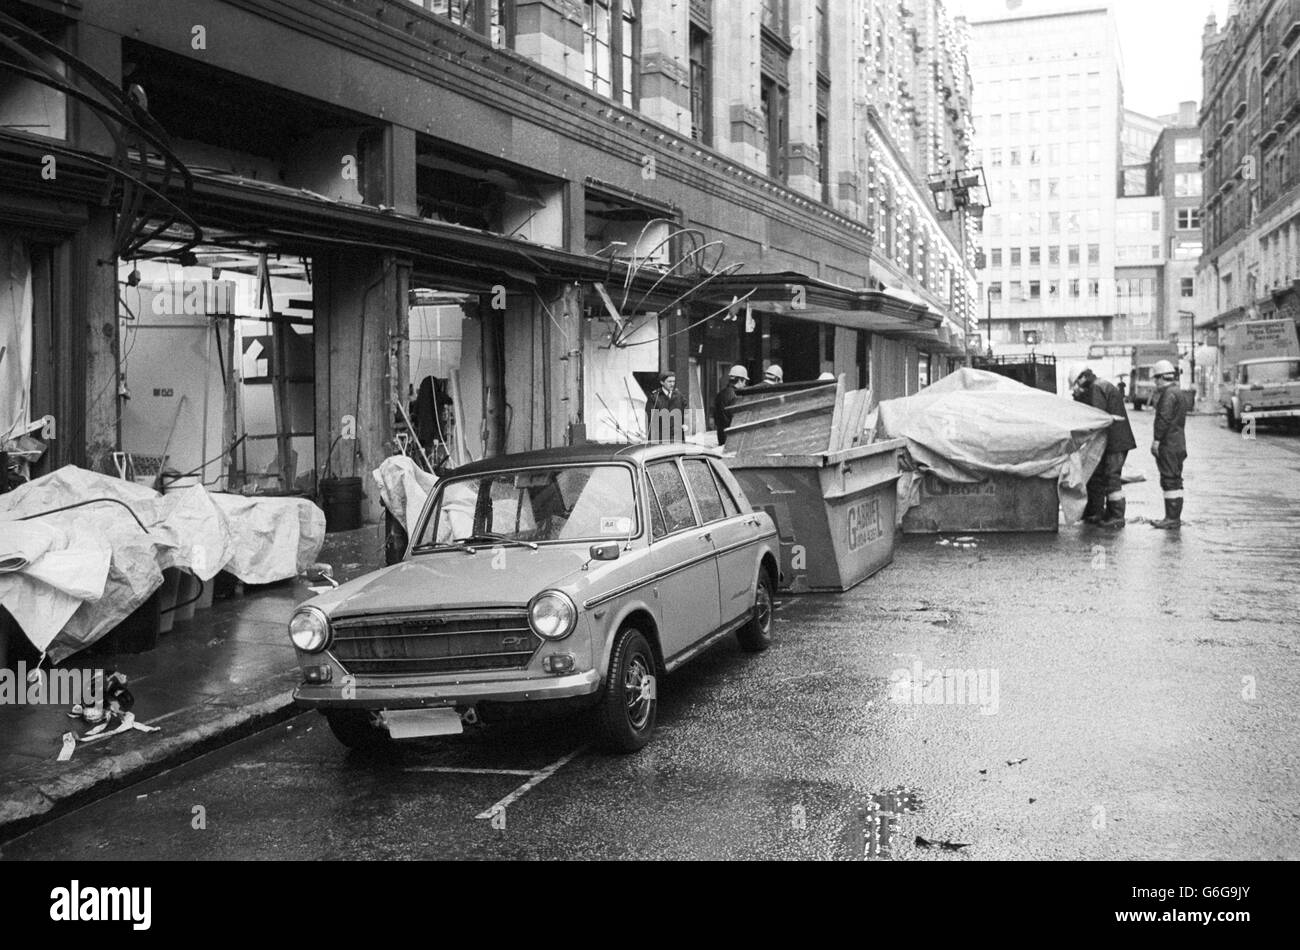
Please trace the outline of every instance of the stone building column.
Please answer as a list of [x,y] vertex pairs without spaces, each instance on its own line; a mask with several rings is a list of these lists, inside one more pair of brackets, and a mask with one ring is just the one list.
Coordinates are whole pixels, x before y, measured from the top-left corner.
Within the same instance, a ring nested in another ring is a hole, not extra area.
[[663,124],[688,137],[691,131],[689,55],[689,5],[687,0],[668,0],[668,2],[643,3],[640,7],[640,46],[641,52],[639,109],[648,118]]
[[542,66],[555,71],[569,79],[582,83],[585,79],[585,67],[583,51],[583,12],[580,0],[520,0],[516,6],[515,50]]
[[713,10],[714,90],[713,112],[718,136],[717,149],[749,168],[759,171],[766,169],[766,130],[761,108],[760,82],[761,30],[760,4],[754,0],[716,0]]

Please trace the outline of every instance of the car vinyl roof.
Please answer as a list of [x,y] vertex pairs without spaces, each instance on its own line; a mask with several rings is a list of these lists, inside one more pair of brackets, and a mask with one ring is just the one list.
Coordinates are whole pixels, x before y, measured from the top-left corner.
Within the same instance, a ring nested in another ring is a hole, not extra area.
[[709,447],[680,442],[656,443],[590,443],[494,456],[469,463],[446,472],[451,477],[506,469],[561,464],[575,464],[616,461],[646,462],[661,458],[689,455],[718,455],[717,451]]

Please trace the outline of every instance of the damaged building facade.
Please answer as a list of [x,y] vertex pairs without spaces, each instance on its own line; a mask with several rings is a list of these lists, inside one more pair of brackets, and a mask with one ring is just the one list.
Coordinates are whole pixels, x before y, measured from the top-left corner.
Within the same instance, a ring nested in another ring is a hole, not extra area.
[[[149,480],[163,467],[230,491],[313,494],[321,477],[364,476],[413,434],[436,463],[584,441],[641,438],[640,386],[670,368],[688,401],[691,432],[713,428],[707,409],[733,362],[758,379],[765,365],[781,363],[788,381],[834,372],[884,398],[909,394],[961,364],[974,315],[972,262],[950,221],[938,220],[923,184],[927,173],[965,166],[970,91],[963,33],[936,2],[902,5],[853,0],[470,0],[180,0],[147,6],[102,0],[19,0],[0,18],[0,371],[6,442],[27,434],[46,448],[29,469],[34,476],[68,463]],[[379,517],[377,492],[367,492],[365,517]]]

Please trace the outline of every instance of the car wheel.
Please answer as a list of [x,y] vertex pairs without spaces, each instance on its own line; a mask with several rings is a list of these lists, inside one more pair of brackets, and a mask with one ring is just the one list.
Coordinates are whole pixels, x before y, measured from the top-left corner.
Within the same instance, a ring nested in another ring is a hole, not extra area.
[[1142,409],[1143,404],[1141,400],[1135,399],[1132,402],[1133,411],[1140,412]]
[[612,648],[609,670],[603,695],[595,713],[600,745],[609,752],[627,753],[638,751],[648,743],[654,728],[657,715],[657,688],[654,655],[645,637],[639,630],[629,627],[620,631]]
[[741,648],[749,652],[761,652],[771,646],[773,623],[773,599],[771,579],[766,571],[761,571],[756,587],[752,618],[739,630],[737,635]]
[[394,741],[385,729],[373,723],[370,712],[363,710],[327,710],[323,713],[332,732],[340,742],[351,749],[364,750],[376,750],[386,748],[392,745]]
[[1226,408],[1227,421],[1227,425],[1230,430],[1236,432],[1240,432],[1244,429],[1244,424],[1240,419],[1233,411],[1231,407]]

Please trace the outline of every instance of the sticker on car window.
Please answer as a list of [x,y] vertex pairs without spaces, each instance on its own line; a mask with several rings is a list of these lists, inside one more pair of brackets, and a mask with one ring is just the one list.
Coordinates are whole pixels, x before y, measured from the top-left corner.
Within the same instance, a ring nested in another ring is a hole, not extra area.
[[626,517],[602,517],[600,520],[600,532],[603,534],[626,534],[630,532],[632,528],[632,523],[630,518]]

